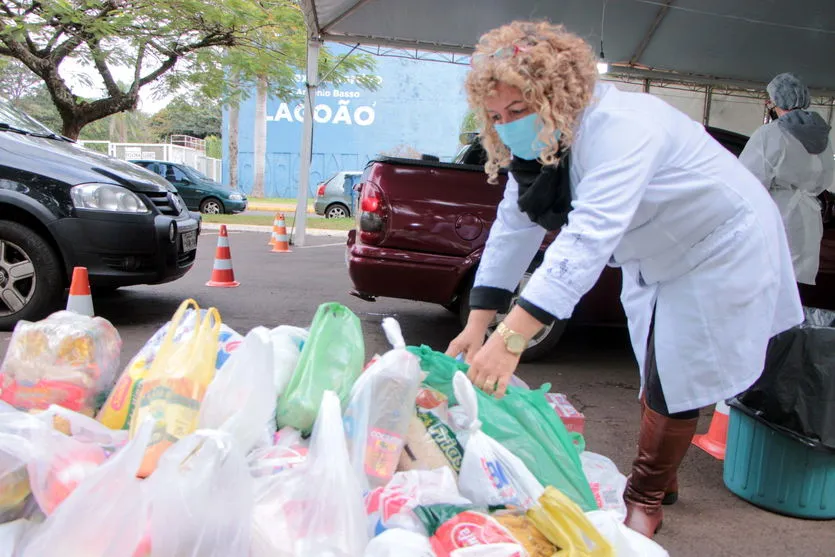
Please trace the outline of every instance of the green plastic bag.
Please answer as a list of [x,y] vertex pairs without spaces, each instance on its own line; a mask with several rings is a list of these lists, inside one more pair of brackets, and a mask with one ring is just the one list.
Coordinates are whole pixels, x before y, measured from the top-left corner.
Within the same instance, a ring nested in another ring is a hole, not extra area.
[[[553,486],[567,495],[585,511],[598,510],[594,496],[583,471],[578,451],[564,425],[548,403],[544,395],[550,390],[550,384],[545,384],[537,390],[529,390],[509,385],[506,394],[502,399],[497,399],[476,388],[478,403],[478,417],[482,424],[482,431],[497,441],[521,459],[543,486]],[[450,404],[456,404],[453,388],[453,377],[457,371],[468,372],[469,366],[426,346],[407,348],[420,358],[423,371],[427,373],[424,384],[441,392],[449,398]]]
[[362,371],[365,357],[365,347],[359,318],[349,308],[337,303],[326,303],[319,306],[310,329],[309,336],[302,349],[297,366],[285,391],[278,401],[276,419],[278,427],[292,426],[306,434],[312,430],[325,390],[335,391],[340,400],[341,407],[345,408],[352,386]]

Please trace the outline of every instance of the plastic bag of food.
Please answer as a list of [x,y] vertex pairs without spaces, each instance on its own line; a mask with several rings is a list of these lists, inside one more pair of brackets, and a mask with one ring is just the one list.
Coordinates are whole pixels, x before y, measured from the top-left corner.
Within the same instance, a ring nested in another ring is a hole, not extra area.
[[[188,339],[193,333],[198,322],[204,318],[207,310],[201,310],[194,299],[187,299],[182,302],[170,321],[158,329],[126,366],[97,416],[96,419],[109,428],[114,430],[129,429],[136,406],[142,381],[165,343],[169,349]],[[226,325],[221,323],[215,366],[215,370],[219,369],[242,342],[243,337]]]
[[410,419],[406,440],[398,465],[398,471],[419,470],[432,470],[445,465],[457,476],[460,470],[464,451],[457,439],[455,433],[432,413],[418,411]]
[[363,557],[436,557],[430,542],[425,535],[402,529],[394,528],[384,532],[370,541]]
[[422,375],[417,357],[406,350],[399,324],[392,317],[383,320],[383,328],[393,349],[387,352],[364,372],[354,384],[343,420],[351,462],[363,491],[386,485],[395,473],[401,454]]
[[341,404],[345,406],[355,380],[361,373],[365,356],[364,342],[359,318],[348,308],[338,303],[327,303],[319,306],[310,328],[309,339],[304,345],[297,367],[284,393],[279,400],[276,414],[278,427],[291,426],[305,433],[311,430],[321,403],[324,390],[333,390],[339,398]]
[[273,373],[273,348],[269,330],[263,327],[256,327],[247,334],[243,342],[216,374],[208,387],[200,409],[198,427],[226,431],[234,437],[240,449],[246,454],[257,444],[274,433],[275,424],[273,418],[275,412],[276,398]]
[[24,439],[15,435],[0,432],[0,524],[23,517],[31,494],[30,484],[26,465],[32,450],[31,445]]
[[63,557],[116,556],[131,557],[140,545],[148,523],[149,502],[144,484],[136,476],[154,427],[152,422],[145,422],[128,444],[98,468],[68,496],[42,524],[23,540],[19,557],[41,557],[54,555]]
[[200,430],[176,442],[160,459],[156,472],[149,480],[148,491],[152,506],[150,524],[150,543],[153,557],[179,557],[187,555],[206,557],[246,556],[249,550],[251,521],[254,503],[253,480],[249,473],[246,459],[235,439],[226,433],[207,430]]
[[603,510],[611,510],[623,521],[626,516],[626,507],[623,497],[627,481],[626,476],[620,473],[616,465],[608,457],[587,451],[583,451],[580,455],[582,466],[599,506]]
[[[545,394],[551,387],[546,383],[536,390],[528,390],[508,385],[506,396],[498,400],[477,389],[478,413],[482,431],[495,440],[520,459],[543,486],[554,485],[579,504],[583,510],[594,510],[598,508],[594,496],[582,470],[578,451],[565,427],[546,400]],[[449,397],[451,405],[456,403],[453,386],[453,379],[456,372],[466,373],[470,367],[428,347],[408,348],[420,357],[422,369],[428,373],[424,383],[442,392]]]
[[108,455],[102,447],[93,443],[85,443],[50,428],[45,428],[34,433],[32,440],[33,453],[31,458],[27,463],[27,470],[33,495],[40,508],[46,515],[50,515],[68,496],[106,460]]
[[509,531],[514,538],[525,550],[529,557],[552,557],[558,554],[558,548],[539,531],[534,524],[523,512],[510,510],[512,511],[498,511],[490,516]]
[[215,362],[221,322],[220,316],[215,308],[210,308],[192,335],[174,347],[167,337],[143,381],[136,411],[132,417],[131,436],[148,416],[155,421],[155,429],[139,473],[141,478],[152,474],[161,455],[178,440],[193,432],[197,427],[200,405],[207,389],[215,374]]
[[586,516],[589,521],[611,545],[612,551],[611,555],[618,557],[669,557],[669,553],[654,541],[627,527],[623,523],[623,519],[614,511],[589,511]]
[[122,341],[115,327],[104,318],[86,316],[67,311],[59,311],[38,322],[19,321],[16,326],[0,370],[0,398],[21,410],[43,410],[54,404],[93,416],[103,394],[111,387],[118,371]]
[[582,511],[579,506],[556,488],[548,486],[539,501],[539,505],[528,510],[527,514],[538,530],[544,534],[546,538],[560,548],[566,556],[576,556],[613,557],[617,555],[612,548],[611,544],[601,534]]
[[455,477],[448,467],[441,467],[431,471],[417,470],[406,472],[398,472],[386,486],[376,488],[366,496],[366,510],[369,520],[370,532],[375,535],[392,528],[410,531],[426,535],[426,530],[421,521],[413,512],[419,506],[442,504],[462,506],[470,506],[472,502],[460,495]]
[[368,542],[365,510],[360,486],[350,464],[343,429],[339,397],[332,391],[325,391],[322,395],[321,409],[314,425],[308,456],[304,463],[271,476],[255,479],[256,502],[253,517],[253,530],[250,557],[288,557],[303,556],[354,557],[363,554]]
[[453,380],[455,397],[470,420],[467,429],[458,436],[465,448],[459,479],[460,492],[477,506],[514,506],[526,509],[535,504],[544,491],[543,487],[530,472],[522,461],[493,439],[481,431],[481,423],[478,419],[478,405],[475,388],[463,372],[457,372]]
[[449,402],[447,397],[442,393],[430,387],[420,386],[416,399],[416,405],[419,411],[430,412],[443,422],[449,423]]
[[283,325],[272,329],[269,333],[273,351],[273,365],[274,383],[276,394],[279,397],[284,393],[298,364],[303,346],[308,338],[308,330],[296,327]]
[[98,445],[109,455],[125,445],[128,440],[128,432],[121,430],[112,430],[92,418],[57,405],[53,405],[41,413],[37,414],[38,418],[44,421],[54,429],[83,443],[94,444]]
[[422,521],[430,536],[430,543],[437,557],[455,557],[471,555],[518,557],[528,557],[524,548],[507,529],[488,514],[452,505],[432,505],[419,507],[414,511]]

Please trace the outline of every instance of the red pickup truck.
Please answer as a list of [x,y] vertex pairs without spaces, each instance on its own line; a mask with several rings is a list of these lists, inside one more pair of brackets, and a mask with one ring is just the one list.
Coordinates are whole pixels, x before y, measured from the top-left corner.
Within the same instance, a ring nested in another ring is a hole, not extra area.
[[[347,247],[347,265],[354,288],[352,294],[364,300],[374,301],[379,297],[399,298],[440,304],[459,314],[462,324],[466,323],[469,308],[468,296],[478,264],[504,188],[506,173],[497,185],[488,184],[483,168],[485,152],[474,136],[470,136],[453,163],[440,163],[430,157],[419,160],[383,157],[369,162],[357,186],[356,229],[349,232]],[[621,281],[620,270],[607,267],[594,287],[575,308],[572,321],[585,324],[606,325],[624,325],[625,317],[619,300]],[[814,299],[817,307],[835,308],[835,297],[831,285],[835,285],[835,228],[827,227],[822,252],[822,264],[817,286],[801,293],[808,299]],[[566,322],[559,322],[544,330],[532,340],[522,359],[528,361],[541,357],[557,344]],[[748,140],[746,136],[708,126],[709,133],[738,157]],[[521,287],[541,261],[542,253],[555,235],[549,235],[522,281]]]

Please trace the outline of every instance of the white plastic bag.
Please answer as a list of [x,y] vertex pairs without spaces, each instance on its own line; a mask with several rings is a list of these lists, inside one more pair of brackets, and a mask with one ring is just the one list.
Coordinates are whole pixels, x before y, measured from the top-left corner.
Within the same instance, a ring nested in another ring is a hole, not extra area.
[[417,470],[396,473],[387,486],[374,489],[366,498],[366,510],[368,515],[370,532],[378,534],[389,529],[405,530],[426,536],[428,533],[423,523],[413,512],[416,507],[440,504],[468,507],[472,505],[471,501],[460,495],[454,474],[448,467],[441,467],[431,471]]
[[583,471],[595,496],[600,509],[614,511],[622,523],[626,518],[626,507],[623,497],[627,481],[626,476],[620,473],[616,465],[608,457],[587,451],[583,451],[580,455]]
[[408,530],[394,528],[386,531],[371,540],[365,552],[365,557],[436,557],[430,542],[425,535],[418,534]]
[[269,330],[264,327],[256,327],[248,333],[241,344],[218,371],[207,389],[200,408],[198,428],[217,429],[231,434],[237,443],[239,450],[246,454],[257,444],[269,439],[266,433],[272,434],[275,430],[274,418],[277,399],[273,374],[274,362],[273,345]]
[[284,470],[298,466],[305,462],[309,447],[309,441],[302,438],[301,433],[290,426],[284,428],[275,434],[275,441],[273,445],[257,448],[247,455],[247,459],[252,477],[261,477],[274,475]]
[[132,557],[143,538],[148,522],[149,504],[144,484],[136,476],[154,426],[151,420],[141,425],[135,437],[125,446],[83,481],[41,526],[30,531],[23,541],[19,557],[41,557],[49,555],[59,555],[63,557],[88,557],[92,555],[106,555],[110,557]]
[[591,511],[584,514],[603,537],[612,545],[613,554],[619,557],[669,557],[669,553],[656,542],[625,526],[618,514],[612,511]]
[[308,457],[303,464],[283,471],[275,475],[256,479],[256,503],[253,515],[253,530],[250,557],[293,557],[297,556],[352,557],[363,555],[368,543],[365,510],[359,484],[350,465],[343,429],[339,398],[334,391],[325,391],[313,429]]
[[27,520],[22,519],[6,523],[0,523],[0,557],[14,557],[16,549],[20,543],[27,531],[33,525]]
[[269,332],[273,350],[273,363],[274,385],[278,397],[283,394],[297,366],[301,353],[302,348],[309,335],[306,329],[289,326],[279,326]]
[[399,325],[395,319],[387,318],[383,320],[384,331],[393,348],[371,364],[359,377],[353,387],[343,421],[352,466],[364,492],[387,484],[396,471],[405,440],[422,376],[419,359],[407,350]]
[[544,491],[543,487],[527,468],[523,462],[499,443],[480,430],[481,424],[477,417],[478,411],[476,394],[472,384],[465,374],[459,371],[454,375],[453,382],[454,394],[464,412],[469,419],[466,429],[459,434],[459,439],[464,447],[464,454],[459,475],[459,485],[461,494],[469,499],[477,506],[489,506],[512,505],[526,509],[536,504]]
[[149,480],[148,492],[152,503],[150,535],[153,557],[226,557],[236,555],[246,556],[249,550],[252,513],[254,503],[253,484],[244,455],[230,434],[209,430],[198,430],[175,444],[163,454],[156,470]]

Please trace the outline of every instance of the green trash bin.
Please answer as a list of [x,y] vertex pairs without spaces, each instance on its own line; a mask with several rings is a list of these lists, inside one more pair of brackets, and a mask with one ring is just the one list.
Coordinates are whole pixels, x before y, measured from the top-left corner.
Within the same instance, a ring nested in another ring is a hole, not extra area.
[[783,428],[770,424],[755,412],[734,398],[728,402],[730,408],[726,455],[724,463],[724,483],[729,490],[741,498],[759,507],[787,516],[810,519],[835,519],[835,451]]

